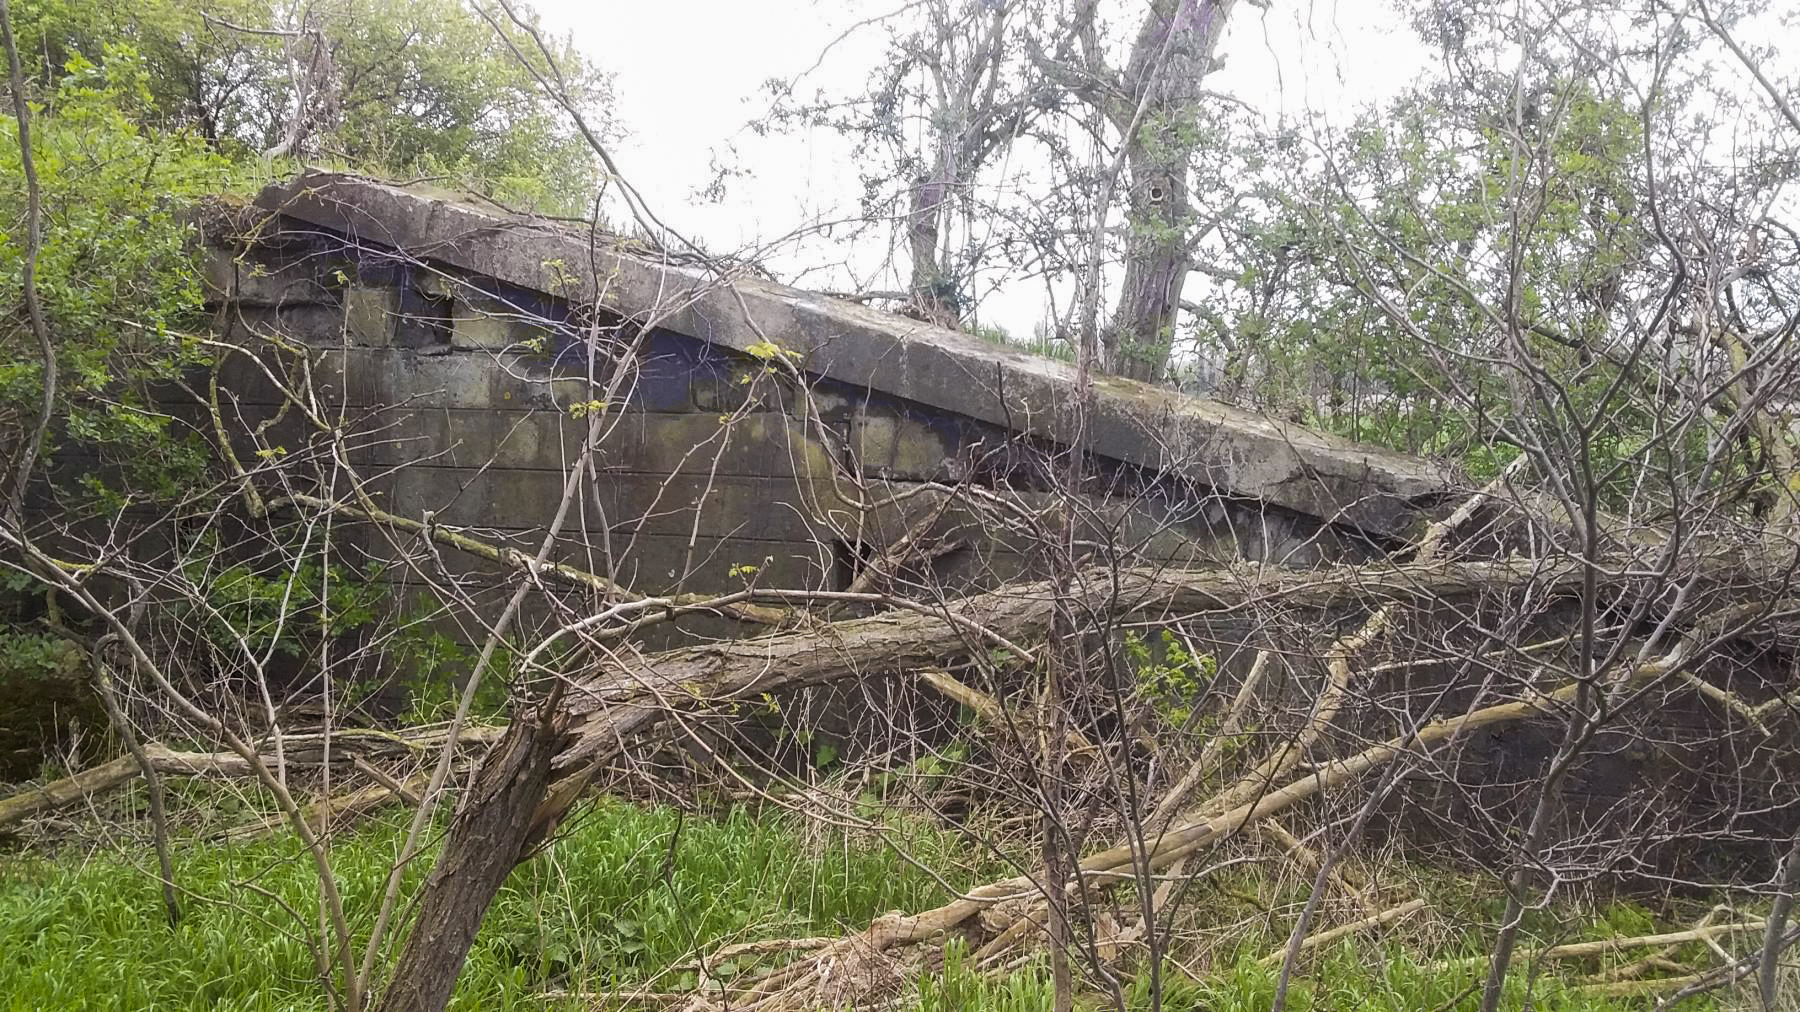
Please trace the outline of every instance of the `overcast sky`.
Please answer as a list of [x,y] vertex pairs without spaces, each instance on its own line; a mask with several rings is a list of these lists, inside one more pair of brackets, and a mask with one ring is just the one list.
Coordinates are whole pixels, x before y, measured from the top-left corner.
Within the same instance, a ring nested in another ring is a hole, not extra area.
[[[886,42],[880,30],[863,30],[832,46],[846,28],[869,15],[902,7],[904,0],[681,0],[669,3],[595,3],[591,0],[537,0],[550,27],[571,33],[577,45],[615,77],[615,118],[627,134],[613,150],[621,169],[663,220],[717,252],[754,246],[786,234],[805,222],[855,216],[856,179],[842,140],[827,133],[756,139],[742,128],[768,108],[759,88],[769,77],[792,78],[819,64],[806,81],[833,93],[854,93]],[[1237,97],[1273,117],[1314,112],[1338,122],[1360,105],[1390,96],[1422,69],[1426,54],[1383,0],[1314,0],[1274,3],[1268,12],[1240,3],[1220,48],[1226,67],[1208,80],[1208,87]],[[1022,284],[982,303],[981,316],[1023,336],[1043,315],[1042,289]],[[691,197],[710,177],[713,158],[736,145],[736,161],[755,175],[733,183],[726,201],[712,206]],[[772,257],[769,265],[784,275],[843,254],[819,241]],[[799,279],[810,288],[837,288],[848,283],[842,272],[821,271]],[[878,245],[851,254],[871,269],[884,251]]]

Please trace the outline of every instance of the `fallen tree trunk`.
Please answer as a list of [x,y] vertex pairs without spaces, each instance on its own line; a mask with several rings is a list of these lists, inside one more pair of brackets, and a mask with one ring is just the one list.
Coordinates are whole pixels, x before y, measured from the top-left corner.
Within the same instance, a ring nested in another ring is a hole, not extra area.
[[[670,712],[852,677],[937,667],[943,660],[997,648],[1032,657],[1016,644],[1047,635],[1056,606],[1056,587],[1042,581],[928,606],[914,605],[872,616],[752,639],[676,649],[644,657],[617,654],[615,662],[587,677],[572,680],[558,719],[571,741],[555,762],[558,770],[572,771],[612,756],[626,736],[641,732]],[[1252,605],[1318,609],[1390,601],[1413,602],[1532,587],[1541,594],[1567,593],[1580,587],[1580,570],[1574,563],[1508,560],[1493,562],[1453,562],[1383,567],[1336,567],[1311,573],[1254,565],[1235,565],[1196,571],[1094,569],[1083,572],[1071,587],[1087,609],[1123,616],[1157,613],[1171,617],[1229,614]]]
[[29,788],[0,801],[0,830],[5,830],[29,817],[63,808],[89,797],[114,789],[139,775],[141,771],[136,758],[127,754],[72,776],[39,787]]
[[[504,798],[507,811],[534,813],[508,823],[497,837],[490,821],[459,813],[446,838],[438,867],[478,866],[482,873],[455,880],[434,872],[421,899],[419,926],[408,938],[392,986],[379,1007],[386,1012],[441,1009],[478,926],[505,877],[493,874],[499,860],[529,857],[580,795],[593,771],[671,713],[859,676],[918,670],[976,652],[998,649],[1035,661],[1019,644],[1047,635],[1058,604],[1057,587],[1040,582],[928,605],[904,603],[890,612],[746,640],[675,649],[649,656],[609,651],[609,662],[591,674],[558,681],[561,702],[537,726],[527,751],[534,757],[553,752],[549,777],[526,777]],[[1418,564],[1341,566],[1306,573],[1249,563],[1195,571],[1095,567],[1079,571],[1067,588],[1086,609],[1118,615],[1181,617],[1230,614],[1252,605],[1318,609],[1441,600],[1530,589],[1539,603],[1578,591],[1589,574],[1575,561],[1512,558],[1498,561],[1430,561]],[[1156,869],[1259,818],[1392,760],[1410,744],[1384,744],[1225,813],[1173,827],[1155,846]],[[940,933],[986,906],[1035,887],[1028,877],[980,889],[939,912],[877,928],[879,948]],[[1438,742],[1458,729],[1531,716],[1572,699],[1572,690],[1498,706],[1422,728],[1417,744]],[[1118,877],[1132,858],[1128,848],[1114,848],[1081,863],[1081,874]],[[1597,577],[1600,585],[1619,589],[1646,575],[1622,566]],[[448,977],[443,989],[420,992],[415,972]],[[533,807],[523,810],[519,793],[541,783],[543,790]],[[504,748],[494,750],[483,767],[499,762],[517,765]]]
[[[404,733],[358,730],[337,731],[328,737],[318,734],[289,735],[283,739],[283,761],[293,766],[317,766],[325,761],[328,746],[333,762],[351,765],[359,758],[416,754],[442,745],[445,733],[439,727]],[[55,811],[122,787],[142,774],[138,759],[128,754],[49,784],[28,788],[0,801],[0,831],[4,831],[28,818]],[[249,762],[233,752],[200,753],[172,750],[160,744],[148,743],[142,748],[153,769],[162,775],[192,777],[196,776],[251,777],[256,775]],[[496,741],[503,729],[495,727],[465,729],[461,742],[468,748]]]

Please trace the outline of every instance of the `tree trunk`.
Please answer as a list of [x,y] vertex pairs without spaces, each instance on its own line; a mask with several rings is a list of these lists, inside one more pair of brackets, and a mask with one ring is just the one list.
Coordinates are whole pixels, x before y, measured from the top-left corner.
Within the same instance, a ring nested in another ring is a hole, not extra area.
[[1167,369],[1190,256],[1188,232],[1192,213],[1187,182],[1191,160],[1201,145],[1198,120],[1202,79],[1212,69],[1214,53],[1236,0],[1156,0],[1139,33],[1124,75],[1127,93],[1144,106],[1142,118],[1124,122],[1129,191],[1125,271],[1119,301],[1103,337],[1107,368],[1116,374],[1152,381],[1161,379]]
[[960,317],[954,280],[944,276],[938,249],[942,208],[949,187],[941,171],[932,177],[915,180],[908,215],[908,234],[911,263],[910,295],[914,306],[926,320],[939,326],[956,328]]
[[552,761],[563,743],[552,723],[535,714],[515,720],[488,756],[455,814],[442,853],[424,887],[416,920],[379,1008],[383,1012],[438,1012],[446,1007],[469,950],[488,909],[508,875],[542,837],[546,829],[535,817],[549,791]]

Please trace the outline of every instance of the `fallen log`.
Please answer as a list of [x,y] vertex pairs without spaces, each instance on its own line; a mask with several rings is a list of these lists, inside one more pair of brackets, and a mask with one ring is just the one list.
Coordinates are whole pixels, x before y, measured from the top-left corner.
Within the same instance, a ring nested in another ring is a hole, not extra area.
[[[597,672],[569,680],[554,723],[568,741],[555,760],[557,770],[571,772],[614,755],[625,735],[639,733],[671,712],[863,675],[937,668],[943,660],[1045,636],[1057,606],[1057,587],[1047,580],[950,601],[751,639],[681,648],[646,656],[618,652]],[[1336,567],[1308,573],[1248,563],[1194,571],[1089,569],[1072,583],[1072,592],[1094,611],[1132,617],[1156,612],[1171,618],[1235,613],[1251,605],[1319,609],[1376,602],[1414,602],[1531,587],[1542,594],[1570,593],[1580,587],[1581,569],[1572,562],[1514,559],[1489,562],[1435,562],[1417,565]]]
[[88,797],[111,790],[141,774],[139,764],[133,756],[127,754],[72,776],[38,787],[29,788],[0,801],[0,830],[4,830],[32,816],[66,807]]
[[[283,762],[293,766],[317,766],[324,762],[329,750],[333,762],[349,765],[372,756],[418,754],[443,745],[445,733],[442,727],[430,727],[404,733],[357,729],[321,734],[292,734],[283,739]],[[125,755],[51,783],[27,788],[0,801],[0,831],[5,831],[26,819],[65,808],[121,787],[141,776],[141,766],[134,756]],[[147,743],[142,748],[153,769],[162,775],[187,777],[214,776],[237,778],[255,776],[250,763],[232,752],[203,753],[172,750],[160,744]],[[460,745],[473,748],[497,740],[503,728],[492,727],[464,729]]]

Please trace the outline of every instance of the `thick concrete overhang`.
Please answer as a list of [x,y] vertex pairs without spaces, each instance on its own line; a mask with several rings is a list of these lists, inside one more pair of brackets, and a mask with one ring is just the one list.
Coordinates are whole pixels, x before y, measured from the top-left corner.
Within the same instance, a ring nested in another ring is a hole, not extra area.
[[[589,229],[544,219],[512,215],[442,192],[406,188],[350,175],[314,172],[266,188],[256,201],[260,207],[354,241],[404,251],[408,256],[564,298],[597,304],[612,312],[739,351],[770,342],[797,355],[795,361],[811,374],[1066,444],[1072,424],[1074,368],[1065,363],[985,342],[965,334],[749,276],[724,277],[705,267],[673,261],[640,244],[592,235]],[[1216,490],[1385,537],[1404,535],[1451,486],[1441,469],[1423,460],[1351,442],[1212,401],[1133,381],[1103,376],[1097,380],[1089,444],[1098,454],[1153,470],[1173,472]]]

